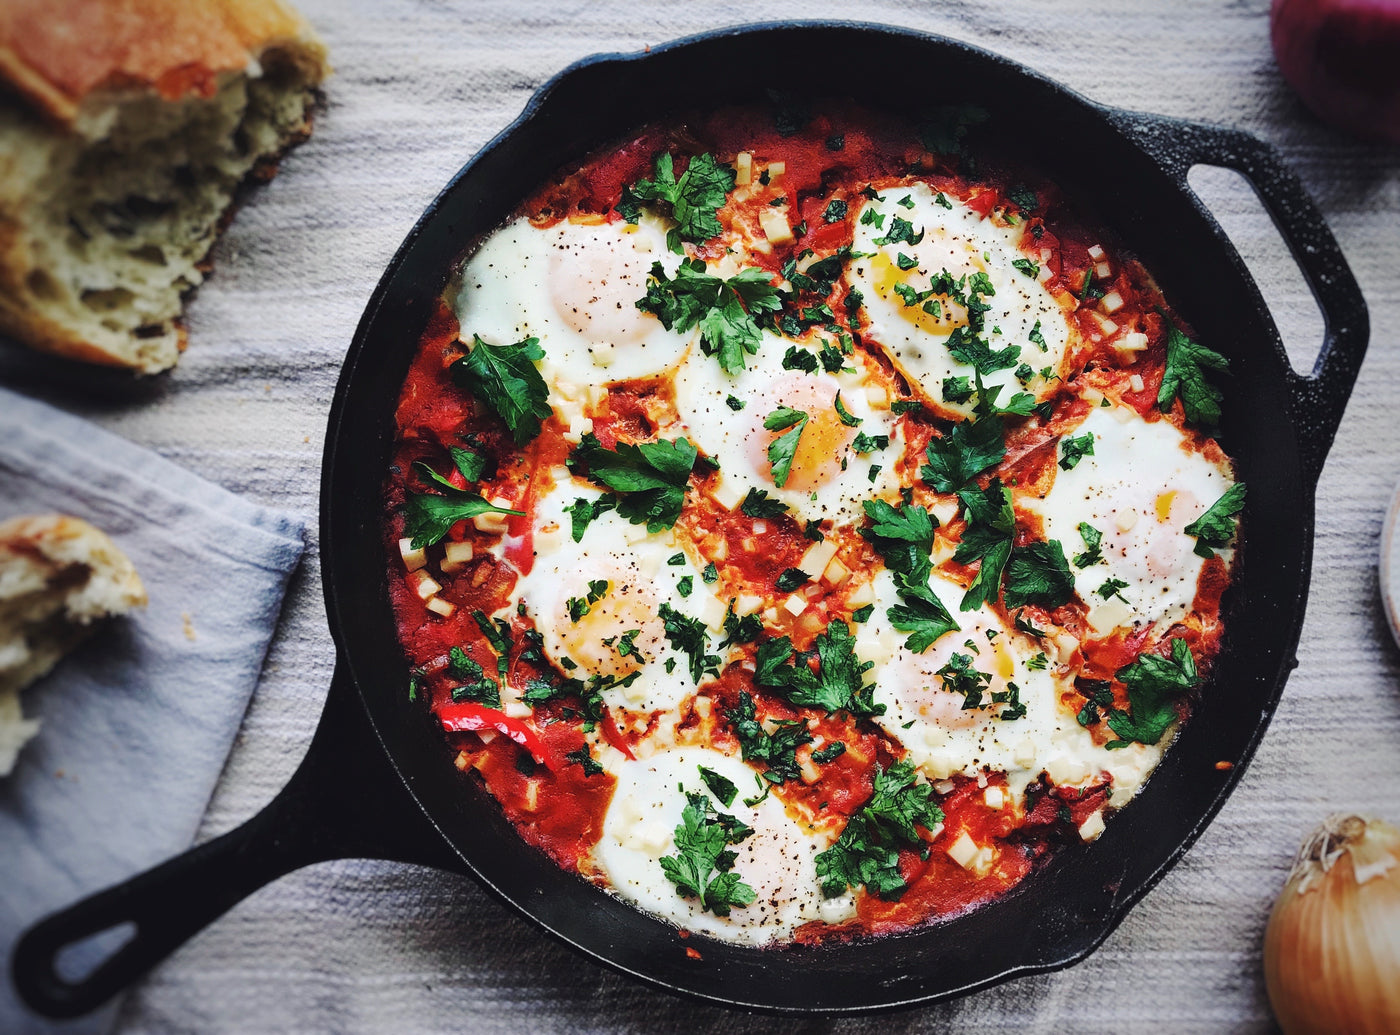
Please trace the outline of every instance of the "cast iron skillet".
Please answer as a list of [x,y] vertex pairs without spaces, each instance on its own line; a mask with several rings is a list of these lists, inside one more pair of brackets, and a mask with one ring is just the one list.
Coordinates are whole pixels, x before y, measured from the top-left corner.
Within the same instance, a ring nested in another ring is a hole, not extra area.
[[[327,606],[339,659],[320,727],[300,768],[280,796],[242,827],[37,924],[20,941],[12,966],[17,987],[30,1006],[52,1016],[80,1015],[105,1001],[246,895],[298,866],[339,857],[379,857],[465,871],[550,934],[594,959],[663,989],[729,1005],[797,1013],[853,1012],[908,1005],[960,995],[1023,974],[1060,968],[1085,958],[1199,835],[1241,776],[1280,697],[1300,632],[1310,569],[1314,486],[1364,353],[1369,325],[1360,291],[1320,213],[1273,149],[1242,132],[1100,107],[1018,65],[965,44],[906,30],[847,23],[795,23],[720,30],[637,54],[597,56],[577,63],[540,89],[517,120],[459,173],[410,233],[369,302],[343,368],[330,418],[323,472],[321,533]],[[750,100],[766,85],[792,90],[842,68],[879,69],[879,76],[840,76],[838,90],[874,107],[974,101],[992,112],[988,124],[1136,251],[1198,335],[1230,358],[1223,437],[1251,491],[1243,520],[1246,562],[1227,602],[1228,634],[1211,682],[1194,716],[1136,802],[1112,819],[1098,842],[1068,847],[1009,895],[964,917],[883,940],[766,951],[691,938],[567,874],[519,838],[487,795],[452,767],[441,733],[425,709],[407,702],[405,664],[387,599],[380,519],[397,392],[433,303],[470,242],[502,221],[530,189],[559,167],[641,123],[664,116],[674,97],[691,108]],[[1224,234],[1185,183],[1197,162],[1226,166],[1247,175],[1280,228],[1325,314],[1325,338],[1311,377],[1293,373],[1257,288]],[[130,941],[81,980],[66,980],[55,967],[59,949],[124,922],[136,925]]]

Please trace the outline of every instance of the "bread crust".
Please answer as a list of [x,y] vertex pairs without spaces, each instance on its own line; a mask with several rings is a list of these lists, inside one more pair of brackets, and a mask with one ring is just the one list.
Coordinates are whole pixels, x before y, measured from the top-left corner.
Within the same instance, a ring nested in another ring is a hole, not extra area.
[[91,568],[94,577],[108,580],[121,605],[110,608],[110,613],[118,613],[147,603],[146,590],[133,564],[108,535],[87,521],[63,514],[16,517],[0,523],[0,563],[12,556],[42,557],[50,565],[81,563]]
[[307,68],[318,82],[328,71],[325,48],[299,14],[279,0],[6,0],[0,7],[0,77],[52,120],[72,126],[87,96],[102,89],[149,87],[169,101],[188,95],[213,96],[220,73],[243,70],[270,48],[280,49]]

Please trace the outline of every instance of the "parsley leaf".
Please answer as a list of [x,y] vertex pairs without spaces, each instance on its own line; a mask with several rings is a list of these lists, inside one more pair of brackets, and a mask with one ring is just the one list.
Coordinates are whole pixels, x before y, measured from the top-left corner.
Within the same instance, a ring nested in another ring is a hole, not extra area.
[[410,495],[406,498],[404,531],[414,550],[435,544],[443,539],[457,522],[484,513],[494,513],[521,516],[523,512],[494,506],[478,494],[454,489],[451,495]]
[[[566,459],[569,470],[577,473],[580,467],[586,467],[591,480],[620,494],[615,505],[618,512],[634,524],[646,524],[648,531],[653,533],[673,526],[680,515],[688,479],[698,455],[696,449],[687,439],[661,440],[636,444],[618,443],[616,450],[607,450],[593,433],[589,431]],[[577,533],[579,512],[571,508]]]
[[810,581],[810,575],[798,568],[786,568],[779,576],[776,581],[776,589],[781,592],[790,592]]
[[872,703],[873,685],[864,685],[864,675],[874,664],[859,660],[854,651],[854,640],[845,622],[835,618],[815,640],[815,653],[819,664],[815,672],[809,663],[811,654],[794,654],[790,638],[783,636],[760,643],[756,656],[755,684],[780,691],[792,704],[823,709],[829,712],[847,710],[857,717],[884,714],[884,705]]
[[586,777],[603,774],[606,770],[592,756],[586,744],[575,751],[567,753],[563,756],[567,764],[580,764]]
[[1094,456],[1094,437],[1092,432],[1087,432],[1080,436],[1062,438],[1060,442],[1061,450],[1061,457],[1057,465],[1063,470],[1070,470],[1077,466],[1080,460],[1085,456]]
[[676,885],[678,896],[699,898],[703,909],[727,917],[733,907],[743,907],[753,902],[757,894],[731,870],[737,857],[727,845],[740,843],[752,834],[753,830],[729,815],[717,812],[705,794],[687,794],[688,803],[682,813],[682,823],[675,828],[674,839],[677,855],[661,857],[660,863],[668,879]]
[[703,781],[707,787],[715,796],[723,806],[727,807],[731,806],[737,794],[737,786],[730,780],[719,773],[704,766],[697,766],[698,770]]
[[768,734],[756,716],[755,702],[750,694],[740,690],[737,707],[727,713],[741,747],[741,753],[744,760],[764,763],[767,767],[762,775],[770,784],[780,784],[800,777],[800,768],[794,753],[798,747],[811,742],[812,738],[804,722],[781,723],[772,735]]
[[905,642],[906,648],[916,653],[921,653],[948,632],[959,630],[959,626],[953,619],[945,606],[926,583],[921,585],[908,583],[897,577],[902,603],[889,608],[887,613],[893,627],[899,631],[913,633]]
[[659,606],[658,612],[663,622],[664,635],[672,647],[687,656],[689,670],[693,680],[697,685],[706,673],[717,674],[721,660],[717,655],[707,654],[708,641],[705,623],[698,619],[692,618],[676,610],[663,601]]
[[[455,466],[468,483],[479,481],[488,463],[487,458],[480,453],[456,447],[449,447]],[[463,491],[446,478],[440,475],[428,465],[420,461],[415,461],[412,466],[415,472],[426,481],[451,494]]]
[[575,542],[580,542],[589,524],[604,513],[616,509],[618,501],[616,496],[604,495],[590,501],[585,498],[577,498],[573,504],[564,508],[564,512],[571,514],[571,527],[572,537]]
[[739,617],[734,610],[735,601],[731,598],[723,622],[723,626],[726,636],[719,644],[720,648],[756,641],[762,635],[763,629],[762,620],[756,612]]
[[944,817],[929,785],[918,783],[912,765],[901,761],[876,771],[872,798],[859,812],[850,817],[844,830],[832,847],[816,856],[815,863],[824,896],[833,897],[843,894],[847,888],[863,886],[887,900],[897,900],[907,888],[898,868],[899,847],[918,847],[924,844],[920,828],[929,832],[941,823]]
[[924,231],[920,230],[916,234],[912,223],[898,216],[891,216],[890,227],[885,236],[873,240],[874,244],[880,246],[898,243],[907,243],[912,246],[920,243],[924,236]]
[[463,683],[450,691],[453,702],[469,701],[495,708],[501,707],[498,683],[485,675],[482,666],[473,659],[459,646],[450,647],[448,672]]
[[768,430],[779,430],[790,429],[769,444],[767,453],[775,486],[782,488],[786,484],[801,434],[807,424],[808,416],[806,412],[786,407],[779,407],[765,418],[763,426]]
[[1028,216],[1034,213],[1038,205],[1037,194],[1027,186],[1019,183],[1012,186],[1006,193],[1006,198],[1017,206],[1023,214]]
[[846,408],[842,400],[840,391],[838,390],[834,403],[834,407],[842,424],[849,427],[855,427],[860,425],[864,419],[852,415]]
[[725,203],[727,193],[734,185],[735,171],[706,153],[691,159],[685,173],[677,180],[674,174],[674,158],[669,152],[656,156],[654,180],[641,180],[625,190],[618,209],[629,222],[635,223],[642,202],[660,202],[670,207],[671,215],[678,225],[668,233],[668,247],[674,252],[682,252],[680,240],[702,243],[720,234],[723,229],[717,218],[717,212]]
[[741,512],[747,516],[757,518],[768,518],[780,516],[787,512],[787,505],[781,501],[770,497],[766,491],[751,487],[746,494],[740,505]]
[[983,416],[974,421],[956,423],[946,435],[932,438],[925,451],[928,463],[922,466],[920,474],[923,480],[938,492],[956,492],[981,473],[999,463],[1005,457],[1004,423],[993,416]]
[[789,370],[794,369],[801,370],[808,373],[815,373],[818,367],[818,359],[816,354],[792,344],[787,350],[782,360],[782,367]]
[[949,661],[935,673],[942,679],[944,689],[963,695],[964,701],[959,710],[972,710],[983,706],[983,694],[990,684],[991,678],[989,674],[975,668],[972,655],[956,652],[950,655]]
[[997,600],[1002,573],[1011,555],[1015,520],[1010,498],[999,479],[993,478],[985,489],[969,488],[958,492],[968,524],[954,554],[954,560],[964,564],[975,559],[981,559],[978,573],[964,595],[959,608],[964,611],[974,610],[987,602]]
[[497,667],[499,676],[504,680],[509,666],[509,657],[513,644],[510,623],[504,619],[488,617],[482,610],[477,609],[472,612],[473,619],[487,639],[493,650],[497,655]]
[[1091,525],[1081,521],[1077,527],[1086,547],[1085,551],[1074,558],[1074,565],[1079,568],[1085,568],[1102,560],[1101,546],[1102,538],[1102,533]]
[[1004,603],[1008,609],[1018,608],[1033,602],[1052,609],[1065,603],[1074,595],[1074,581],[1059,540],[1033,542],[1013,549],[1006,571]]
[[660,262],[654,263],[650,272],[646,295],[635,303],[637,309],[655,314],[665,327],[684,333],[699,325],[702,334],[701,347],[706,355],[717,355],[723,369],[730,374],[745,369],[744,354],[755,354],[762,338],[754,315],[781,309],[781,293],[771,282],[770,274],[758,268],[746,268],[727,280],[708,274],[702,259],[682,261],[674,278],[669,278]]
[[1123,742],[1134,741],[1146,744],[1156,744],[1177,716],[1173,700],[1178,695],[1199,685],[1199,678],[1193,655],[1185,641],[1179,638],[1172,641],[1170,658],[1155,654],[1142,654],[1133,662],[1117,671],[1114,676],[1128,687],[1129,710],[1111,709],[1108,718],[1109,726]]
[[965,402],[973,395],[973,389],[969,378],[965,376],[953,376],[942,379],[942,400],[946,402],[955,404]]
[[1220,403],[1223,394],[1206,377],[1206,371],[1228,372],[1228,362],[1224,356],[1191,339],[1167,319],[1166,366],[1157,401],[1160,408],[1165,411],[1171,406],[1173,398],[1180,398],[1187,421],[1194,424],[1212,426],[1217,424],[1221,416]]
[[993,350],[985,340],[972,331],[969,324],[957,327],[950,334],[945,343],[954,359],[975,368],[979,374],[986,375],[1013,368],[1019,363],[1020,345],[1010,345],[1000,350]]
[[828,764],[846,752],[846,743],[839,741],[834,741],[821,748],[811,752],[811,759],[818,764]]
[[514,344],[497,346],[488,344],[477,335],[473,335],[474,344],[468,354],[451,365],[450,372],[455,382],[499,415],[510,431],[515,445],[523,445],[538,435],[543,421],[554,413],[548,402],[549,390],[534,363],[545,356],[537,338],[531,337]]
[[1184,533],[1198,538],[1195,553],[1207,559],[1215,555],[1211,547],[1222,547],[1228,545],[1235,533],[1235,523],[1233,519],[1243,508],[1246,496],[1246,485],[1242,481],[1233,485],[1195,521],[1185,527]]
[[1039,264],[1032,260],[1024,258],[1013,260],[1012,266],[1026,276],[1034,279],[1038,277],[1040,270]]
[[823,213],[823,218],[824,222],[829,224],[839,222],[846,218],[848,210],[848,205],[846,201],[838,199],[833,199],[827,206]]

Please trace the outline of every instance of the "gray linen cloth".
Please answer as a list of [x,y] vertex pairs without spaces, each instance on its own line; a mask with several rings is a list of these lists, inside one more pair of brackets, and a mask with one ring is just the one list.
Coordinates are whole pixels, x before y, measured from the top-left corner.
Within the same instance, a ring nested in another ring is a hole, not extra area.
[[[0,940],[7,964],[19,933],[42,915],[148,867],[191,844],[243,716],[280,611],[286,581],[302,555],[304,524],[296,518],[255,506],[149,452],[51,407],[0,388],[0,520],[19,514],[61,512],[84,518],[107,532],[134,563],[149,592],[149,607],[105,626],[24,695],[25,714],[42,719],[40,735],[23,748],[14,773],[0,781]],[[11,1035],[25,1031],[103,1031],[111,1024],[112,1007],[77,1022],[54,1027],[25,1011],[7,979],[0,990],[0,1030]],[[94,954],[78,952],[70,962],[80,974]]]

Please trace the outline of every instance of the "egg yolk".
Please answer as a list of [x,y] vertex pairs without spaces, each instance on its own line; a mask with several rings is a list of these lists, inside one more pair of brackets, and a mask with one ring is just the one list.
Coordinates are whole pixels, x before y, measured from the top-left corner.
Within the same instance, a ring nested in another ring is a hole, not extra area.
[[[601,598],[590,604],[586,602],[587,580],[582,581],[576,598],[563,593],[553,615],[549,639],[554,640],[552,653],[570,658],[585,672],[619,678],[626,676],[657,656],[664,646],[664,630],[659,619],[657,602],[649,588],[635,579],[614,578]],[[575,622],[568,610],[571,598],[576,609],[588,608]]]
[[[855,434],[855,429],[843,425],[835,408],[836,388],[832,383],[807,376],[776,381],[767,397],[779,400],[778,405],[802,411],[808,415],[800,433],[787,478],[782,487],[799,493],[809,493],[830,482],[840,473],[842,456]],[[762,422],[776,406],[753,413],[754,424],[749,437],[751,462],[755,473],[776,485],[768,452],[771,444],[795,428],[771,431],[764,428]]]
[[638,243],[647,240],[635,234],[624,234],[609,223],[599,227],[582,227],[562,223],[560,237],[550,252],[548,280],[550,298],[557,313],[571,328],[589,340],[612,345],[636,345],[659,325],[655,316],[636,309],[635,301],[646,293],[646,279],[653,256],[638,250]]

